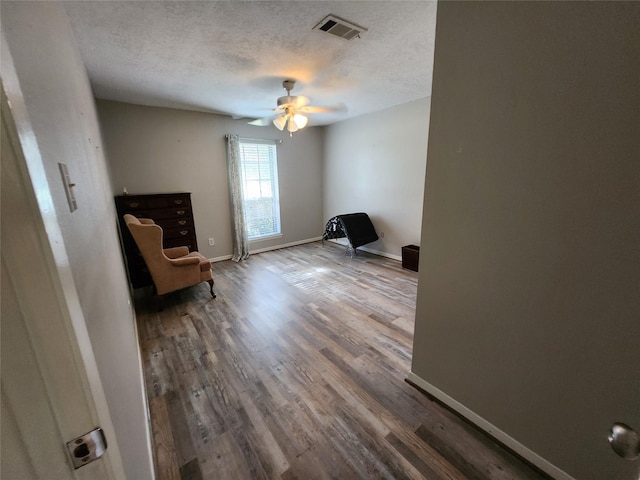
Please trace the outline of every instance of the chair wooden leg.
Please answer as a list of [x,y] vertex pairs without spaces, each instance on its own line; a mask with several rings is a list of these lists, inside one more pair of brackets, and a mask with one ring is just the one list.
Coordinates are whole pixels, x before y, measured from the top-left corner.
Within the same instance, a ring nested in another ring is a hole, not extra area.
[[159,313],[161,311],[163,311],[164,303],[164,295],[157,295],[156,298],[156,300]]
[[208,284],[209,283],[210,288],[210,292],[213,298],[216,298],[216,295],[213,290],[214,281],[211,279],[212,280],[207,280]]

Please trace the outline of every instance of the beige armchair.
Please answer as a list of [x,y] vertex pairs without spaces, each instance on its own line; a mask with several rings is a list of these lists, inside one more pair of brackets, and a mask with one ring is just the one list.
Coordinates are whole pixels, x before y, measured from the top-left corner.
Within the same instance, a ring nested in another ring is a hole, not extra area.
[[198,252],[189,252],[187,247],[178,247],[163,249],[162,237],[163,233],[162,228],[150,219],[139,219],[132,215],[125,214],[124,219],[141,253],[148,268],[156,288],[159,309],[162,309],[165,294],[206,281],[210,287],[210,292],[213,298],[217,297],[213,290],[213,280],[210,261]]

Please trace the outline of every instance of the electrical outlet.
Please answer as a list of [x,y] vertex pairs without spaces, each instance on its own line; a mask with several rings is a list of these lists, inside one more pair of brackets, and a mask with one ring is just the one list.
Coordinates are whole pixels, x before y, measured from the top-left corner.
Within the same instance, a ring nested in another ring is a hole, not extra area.
[[382,239],[383,239],[385,235],[384,232],[380,232],[379,238],[380,237]]
[[209,244],[210,246],[214,246],[215,244],[214,238],[212,237],[210,238],[209,239]]

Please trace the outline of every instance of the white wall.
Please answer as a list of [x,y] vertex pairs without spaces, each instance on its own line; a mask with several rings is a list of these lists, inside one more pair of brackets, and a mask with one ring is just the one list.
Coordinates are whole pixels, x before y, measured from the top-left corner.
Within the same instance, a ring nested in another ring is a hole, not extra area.
[[325,222],[334,215],[357,212],[364,212],[369,215],[379,236],[383,233],[385,237],[365,247],[400,259],[402,246],[410,244],[420,245],[420,236],[429,122],[430,97],[406,104],[351,119],[326,127],[323,179],[323,213]]
[[[114,194],[120,194],[123,186],[132,194],[186,191],[192,193],[193,207],[199,251],[208,258],[229,257],[232,252],[231,226],[226,161],[225,134],[232,133],[251,138],[283,139],[277,146],[282,237],[251,243],[251,250],[297,242],[319,237],[323,232],[322,209],[322,175],[323,129],[318,127],[304,129],[291,137],[273,127],[256,127],[247,124],[246,120],[235,120],[225,116],[182,110],[141,106],[116,102],[99,100],[97,105],[111,172]],[[208,246],[208,237],[215,238],[215,246]]]
[[[113,423],[127,478],[139,480],[153,479],[153,473],[149,433],[146,420],[147,412],[135,323],[119,246],[111,189],[90,85],[66,16],[59,4],[52,2],[1,2],[2,30],[10,50],[33,130],[42,158],[64,244],[69,263],[57,267],[70,270],[75,284]],[[59,161],[67,164],[78,203],[78,210],[70,214],[57,165]]]
[[434,75],[412,372],[424,387],[449,398],[476,420],[484,420],[497,429],[501,439],[530,454],[558,479],[563,471],[578,480],[637,479],[639,465],[618,458],[610,449],[606,438],[614,420],[640,428],[640,201],[640,2],[441,2],[438,7]]

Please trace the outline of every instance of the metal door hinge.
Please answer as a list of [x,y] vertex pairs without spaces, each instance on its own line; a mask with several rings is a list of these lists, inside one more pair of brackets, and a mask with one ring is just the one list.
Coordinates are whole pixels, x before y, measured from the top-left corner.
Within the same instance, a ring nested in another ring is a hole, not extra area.
[[107,442],[103,430],[99,427],[81,436],[74,439],[67,443],[67,449],[70,455],[74,468],[77,469],[103,456],[107,448]]
[[62,179],[64,188],[68,202],[69,208],[72,214],[77,208],[77,204],[74,193],[72,189],[77,185],[71,181],[66,164],[62,163],[58,163],[59,169]]

